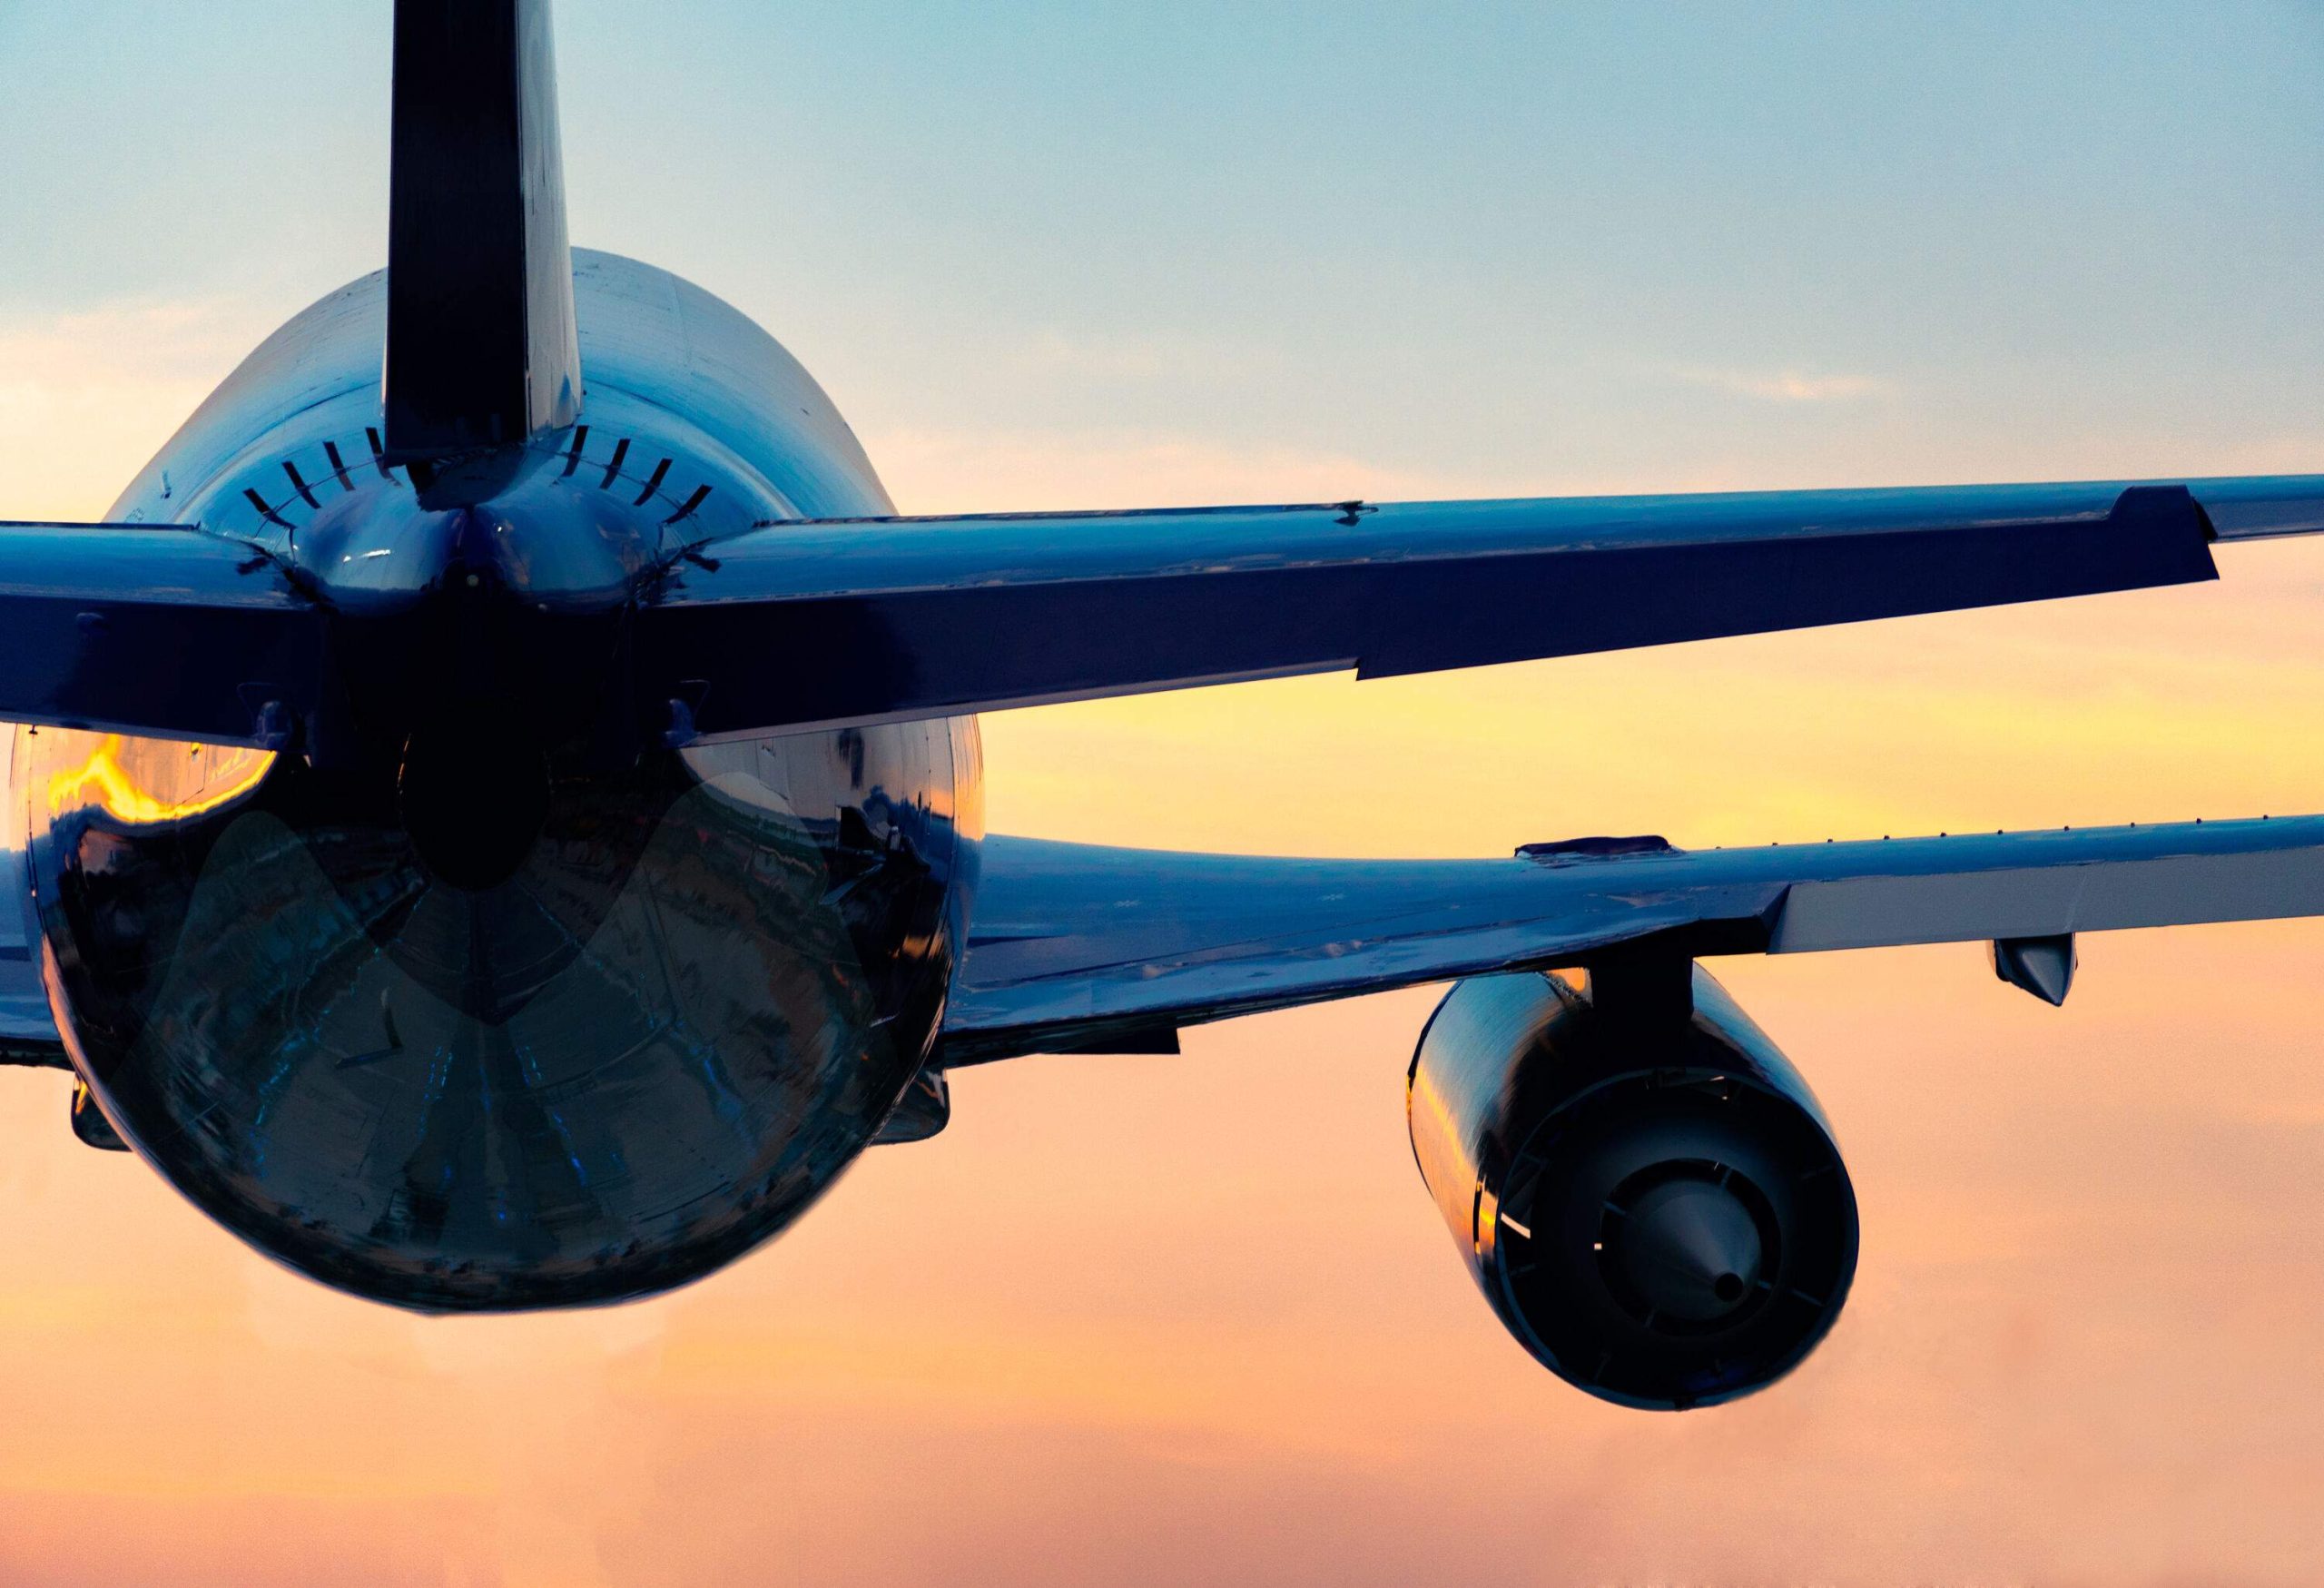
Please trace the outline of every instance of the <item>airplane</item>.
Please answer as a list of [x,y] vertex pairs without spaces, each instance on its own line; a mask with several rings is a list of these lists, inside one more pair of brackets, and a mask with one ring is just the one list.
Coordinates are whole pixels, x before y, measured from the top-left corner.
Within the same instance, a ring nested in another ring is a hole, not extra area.
[[1407,1077],[1413,1157],[1470,1275],[1520,1346],[1569,1384],[1635,1408],[1705,1407],[1772,1384],[1826,1336],[1856,1270],[1858,1208],[1833,1129],[1804,1079],[1699,961],[1947,941],[1987,943],[1999,978],[2054,1004],[2068,994],[2083,932],[2324,913],[2324,816],[1694,851],[1649,836],[1573,838],[1472,861],[1328,861],[1144,852],[985,833],[977,712],[1340,669],[1380,676],[2210,580],[2219,543],[2324,531],[2324,476],[903,518],[825,392],[767,332],[706,291],[645,263],[568,244],[547,0],[397,0],[388,264],[296,314],[224,380],[96,524],[0,524],[0,714],[13,727],[0,875],[0,1055],[72,1070],[78,1138],[134,1153],[251,1248],[340,1291],[430,1314],[565,1307],[643,1298],[709,1275],[783,1230],[866,1149],[940,1131],[953,1070],[1030,1054],[1170,1053],[1193,1024],[1410,985],[1448,983]]

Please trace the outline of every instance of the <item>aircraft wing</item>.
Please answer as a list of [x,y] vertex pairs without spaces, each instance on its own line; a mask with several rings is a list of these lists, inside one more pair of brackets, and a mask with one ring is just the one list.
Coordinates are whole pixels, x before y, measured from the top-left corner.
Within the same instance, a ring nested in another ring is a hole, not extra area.
[[702,738],[942,715],[1342,668],[1387,676],[2213,578],[2211,541],[2324,530],[2324,476],[2193,480],[1272,508],[777,523],[686,550],[644,597],[635,632],[642,697],[688,701],[692,727]]
[[1219,1018],[1470,975],[1589,962],[1592,956],[1646,944],[1686,954],[1806,952],[1955,941],[2053,939],[2081,932],[2324,913],[2324,816],[1682,852],[1649,838],[1535,846],[1502,860],[1403,861],[1287,859],[1129,850],[1000,836],[987,840],[970,940],[946,1019],[938,1064],[956,1066],[1032,1052],[1174,1050],[1177,1028]]

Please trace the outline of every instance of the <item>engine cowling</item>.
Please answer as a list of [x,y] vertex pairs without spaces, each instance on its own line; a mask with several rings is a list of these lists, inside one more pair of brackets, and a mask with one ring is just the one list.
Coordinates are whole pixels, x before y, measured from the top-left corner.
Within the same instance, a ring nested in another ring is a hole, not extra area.
[[1853,1189],[1822,1110],[1796,1070],[1708,972],[1679,962],[1643,976],[1633,967],[1481,977],[1456,983],[1424,1030],[1409,1075],[1408,1114],[1416,1161],[1473,1277],[1512,1335],[1542,1364],[1577,1387],[1624,1406],[1670,1410],[1717,1404],[1762,1388],[1797,1365],[1831,1328],[1856,1271],[1859,1228]]

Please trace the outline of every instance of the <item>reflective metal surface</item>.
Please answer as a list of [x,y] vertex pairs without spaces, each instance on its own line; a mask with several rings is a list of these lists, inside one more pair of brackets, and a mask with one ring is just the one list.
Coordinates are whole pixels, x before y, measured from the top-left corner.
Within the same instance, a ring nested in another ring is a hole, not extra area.
[[15,733],[0,735],[0,1063],[47,1068],[69,1065],[49,1008],[40,964],[40,934],[33,906],[29,874],[23,852],[22,809],[15,776]]
[[401,0],[395,9],[389,263],[390,304],[382,429],[390,459],[435,464],[455,453],[512,443],[576,422],[583,398],[567,235],[548,0]]
[[1766,1386],[1805,1358],[1836,1321],[1852,1281],[1857,1256],[1857,1205],[1826,1119],[1800,1075],[1707,972],[1670,958],[1675,984],[1658,984],[1624,966],[1573,976],[1521,974],[1464,980],[1445,997],[1419,1043],[1409,1078],[1408,1119],[1416,1163],[1472,1275],[1519,1344],[1566,1381],[1616,1403],[1665,1410],[1716,1404]]
[[[808,453],[842,430],[798,367],[732,310],[642,265],[585,255],[579,275],[583,346],[593,373],[587,427],[556,434],[487,502],[443,508],[377,454],[379,279],[336,293],[255,354],[123,499],[117,518],[196,518],[268,550],[250,586],[293,578],[330,621],[329,683],[285,749],[54,728],[19,731],[14,785],[47,957],[74,1060],[119,1134],[202,1208],[261,1250],[342,1289],[422,1309],[507,1308],[616,1300],[695,1278],[783,1228],[873,1136],[931,1050],[962,933],[980,823],[974,725],[940,720],[707,745],[672,730],[674,705],[625,694],[626,613],[692,538],[810,505],[878,510],[886,501],[852,440]],[[170,547],[222,547],[187,531],[150,530]],[[235,421],[291,409],[271,429]]]
[[441,881],[381,799],[286,756],[47,729],[28,740],[27,788],[46,829],[31,851],[76,1060],[121,1134],[207,1212],[262,1249],[329,1284],[428,1309],[509,1307],[618,1299],[697,1277],[783,1227],[866,1144],[920,1065],[935,1029],[954,952],[959,860],[953,729],[940,724],[659,754],[628,773],[558,777],[540,835],[506,883],[471,891]]
[[[728,303],[665,271],[616,254],[573,249],[579,344],[587,379],[586,433],[572,476],[562,475],[576,431],[542,448],[551,471],[632,503],[642,494],[668,519],[704,482],[714,488],[689,518],[685,540],[737,533],[759,518],[829,517],[892,508],[866,456],[827,394],[774,339]],[[121,522],[199,522],[210,532],[271,543],[300,534],[339,498],[409,477],[374,456],[369,434],[379,425],[386,312],[385,271],[375,271],[317,301],[272,334],[200,406],[106,515]],[[303,492],[284,464],[297,468]]]
[[[729,310],[701,314],[691,293],[658,272],[602,258],[582,261],[584,317],[609,322],[587,341],[640,354],[635,367],[592,357],[589,422],[481,460],[423,470],[422,510],[505,499],[540,482],[623,496],[662,517],[645,561],[614,571],[635,603],[625,669],[646,699],[666,700],[691,680],[719,679],[694,707],[693,730],[709,738],[883,721],[1334,669],[1376,676],[2211,579],[2211,540],[2309,532],[2324,520],[2324,481],[2315,477],[1254,508],[914,519],[832,518],[831,503],[875,496],[867,464],[810,381]],[[69,694],[40,667],[0,672],[0,707],[32,719],[216,735],[219,711],[262,671],[296,720],[329,709],[295,648],[314,645],[297,577],[318,567],[300,531],[378,514],[341,499],[392,464],[379,448],[369,370],[263,348],[249,382],[261,412],[279,380],[314,399],[184,504],[143,482],[115,516],[193,515],[212,532],[283,554],[279,561],[212,554],[242,580],[231,604],[216,599],[214,569],[195,594],[231,613],[93,609],[63,573],[92,535],[30,526],[13,531],[17,585],[0,584],[0,616],[42,625],[57,655],[82,658]],[[754,350],[749,373],[785,398],[761,429],[737,397],[729,349]],[[376,281],[310,310],[320,330],[362,324]],[[170,646],[191,658],[177,693],[157,692],[141,667]],[[672,337],[686,360],[674,373],[648,356],[655,336]],[[197,457],[212,443],[211,420],[198,414],[182,443]],[[389,567],[375,589],[409,588]]]
[[[0,629],[9,639],[0,649],[0,689],[5,689],[8,720],[163,731],[224,739],[250,739],[266,701],[281,695],[310,702],[325,664],[322,615],[251,547],[183,528],[0,525]],[[249,689],[280,680],[285,689]]]
[[756,664],[748,686],[712,702],[703,726],[714,732],[976,710],[1345,668],[1377,676],[2210,579],[2213,531],[2293,533],[2324,525],[2324,478],[2312,477],[1390,504],[1360,503],[1085,514],[1017,514],[775,527],[726,544],[714,567],[685,570],[665,601],[641,615],[641,666],[665,676],[698,676]]
[[1065,1051],[1225,1016],[1501,970],[1575,962],[1607,946],[1650,937],[1699,952],[1780,952],[2028,937],[2191,922],[2324,913],[2324,816],[1848,842],[1689,852],[1589,840],[1502,860],[1338,860],[1137,851],[996,835],[985,843],[973,934],[945,1028],[945,1062],[970,1063],[1030,1051]]

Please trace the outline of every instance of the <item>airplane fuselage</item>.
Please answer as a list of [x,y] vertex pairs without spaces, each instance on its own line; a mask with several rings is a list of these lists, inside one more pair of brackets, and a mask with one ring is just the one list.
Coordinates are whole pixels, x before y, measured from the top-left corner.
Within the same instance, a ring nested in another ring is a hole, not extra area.
[[[980,826],[980,767],[974,719],[935,720],[708,742],[691,733],[693,701],[630,698],[630,613],[716,556],[715,540],[755,525],[893,511],[858,443],[806,371],[737,311],[650,266],[576,251],[576,306],[587,386],[582,422],[462,472],[395,466],[381,450],[382,277],[360,280],[294,318],[221,387],[115,504],[115,522],[195,525],[246,542],[329,616],[330,702],[277,748],[20,729],[15,778],[58,1025],[117,1131],[206,1212],[270,1255],[345,1290],[428,1310],[498,1309],[618,1300],[699,1277],[783,1228],[868,1142],[931,1051],[968,917]],[[271,679],[251,678],[242,694],[265,740]]]

